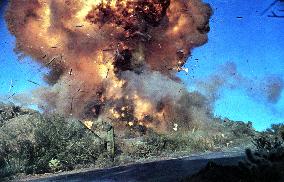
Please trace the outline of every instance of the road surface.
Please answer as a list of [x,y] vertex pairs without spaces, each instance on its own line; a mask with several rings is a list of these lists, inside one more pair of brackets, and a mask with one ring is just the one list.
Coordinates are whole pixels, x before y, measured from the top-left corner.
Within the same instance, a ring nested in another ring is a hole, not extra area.
[[146,163],[135,164],[99,170],[92,170],[78,173],[66,174],[45,178],[30,180],[33,182],[168,182],[179,181],[180,178],[196,173],[208,163],[208,161],[213,161],[219,164],[229,165],[233,164],[237,164],[240,160],[244,159],[244,154],[237,152],[233,153],[231,152],[229,153],[219,152],[217,153],[212,153],[206,154],[187,157],[183,158],[158,161]]

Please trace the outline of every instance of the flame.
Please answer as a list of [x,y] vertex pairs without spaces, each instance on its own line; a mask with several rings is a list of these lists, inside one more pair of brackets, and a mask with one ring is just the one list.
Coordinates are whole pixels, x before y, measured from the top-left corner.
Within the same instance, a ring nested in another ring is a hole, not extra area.
[[[207,41],[208,23],[211,13],[210,7],[199,0],[190,1],[178,0],[88,0],[27,0],[23,1],[11,0],[6,17],[10,32],[16,37],[17,49],[50,69],[50,74],[45,77],[50,85],[50,89],[46,89],[41,98],[48,106],[45,110],[55,110],[69,116],[70,112],[74,117],[83,118],[87,127],[92,128],[91,120],[100,117],[109,117],[115,121],[123,121],[124,126],[128,124],[129,126],[138,125],[155,128],[173,128],[165,119],[165,111],[157,108],[158,102],[162,102],[165,96],[174,101],[170,90],[164,90],[160,88],[159,92],[169,92],[162,97],[157,98],[151,93],[151,89],[145,89],[140,87],[152,87],[144,84],[149,76],[154,75],[158,72],[162,76],[164,81],[176,82],[175,72],[179,71],[188,72],[188,69],[182,68],[190,54],[190,50],[195,47],[201,45]],[[174,87],[172,92],[178,92]]]
[[135,125],[134,124],[133,122],[132,122],[128,122],[128,124],[130,127]]
[[147,115],[151,113],[152,108],[152,104],[148,101],[139,97],[140,96],[136,95],[134,96],[135,112],[135,116],[136,116],[138,120],[143,120],[143,118]]
[[88,121],[84,121],[83,123],[88,129],[92,129],[92,127],[94,123],[93,121],[87,120]]

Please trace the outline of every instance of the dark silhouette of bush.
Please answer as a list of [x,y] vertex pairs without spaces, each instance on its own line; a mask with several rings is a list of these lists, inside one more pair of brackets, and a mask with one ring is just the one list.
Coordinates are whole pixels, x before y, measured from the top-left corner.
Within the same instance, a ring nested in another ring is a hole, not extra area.
[[284,148],[283,139],[284,141],[283,133],[284,125],[273,125],[271,129],[261,133],[259,137],[254,139],[254,143],[257,149],[254,153],[249,149],[246,150],[246,160],[241,162],[236,166],[224,166],[209,162],[206,167],[193,176],[187,177],[182,180],[184,182],[228,182],[226,181],[235,182],[280,182],[284,181]]

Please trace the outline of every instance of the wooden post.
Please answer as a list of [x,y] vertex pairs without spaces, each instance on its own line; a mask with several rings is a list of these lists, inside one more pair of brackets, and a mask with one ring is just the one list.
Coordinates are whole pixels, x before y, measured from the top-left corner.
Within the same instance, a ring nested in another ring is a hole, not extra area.
[[115,152],[115,147],[114,132],[114,128],[111,126],[109,130],[107,132],[107,150],[111,156],[113,158],[114,158]]

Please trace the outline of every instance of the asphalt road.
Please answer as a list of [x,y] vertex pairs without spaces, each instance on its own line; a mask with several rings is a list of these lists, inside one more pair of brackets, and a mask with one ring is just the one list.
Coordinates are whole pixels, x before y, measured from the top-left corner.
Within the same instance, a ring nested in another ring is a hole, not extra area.
[[228,165],[232,164],[236,164],[244,158],[244,154],[240,153],[229,153],[219,152],[193,156],[183,158],[160,161],[123,166],[106,169],[98,170],[92,170],[78,173],[55,176],[43,179],[32,180],[32,182],[174,182],[185,176],[191,175],[197,172],[206,165],[209,161],[213,161],[219,164]]

